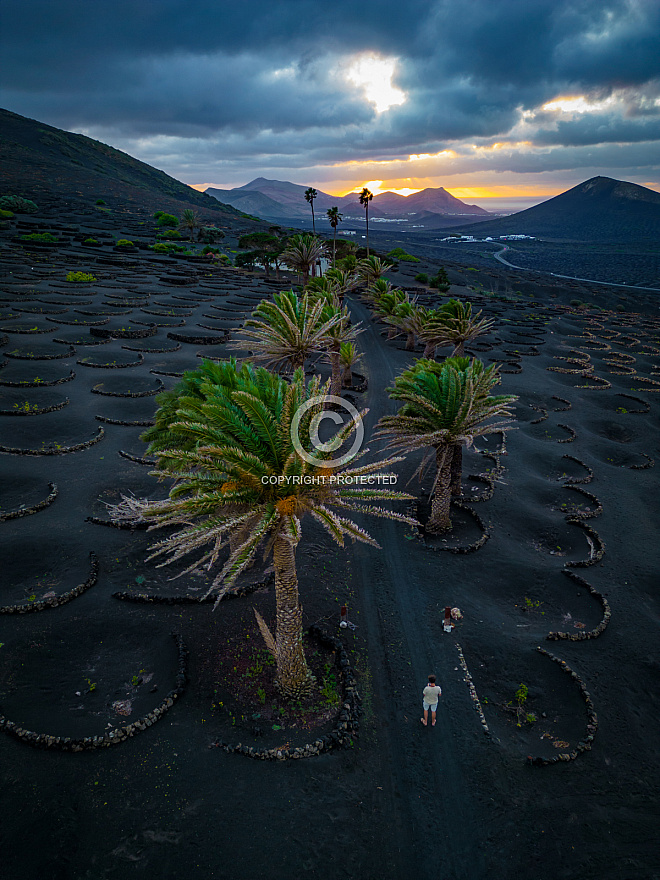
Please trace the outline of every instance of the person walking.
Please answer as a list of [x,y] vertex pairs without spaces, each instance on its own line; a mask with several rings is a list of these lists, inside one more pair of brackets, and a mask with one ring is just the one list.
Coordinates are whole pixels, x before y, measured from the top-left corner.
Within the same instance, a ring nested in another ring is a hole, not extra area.
[[423,689],[423,705],[424,717],[420,719],[424,726],[427,726],[428,720],[428,711],[431,710],[432,726],[436,725],[436,714],[438,703],[438,699],[442,692],[440,686],[436,685],[436,675],[428,675],[428,685]]

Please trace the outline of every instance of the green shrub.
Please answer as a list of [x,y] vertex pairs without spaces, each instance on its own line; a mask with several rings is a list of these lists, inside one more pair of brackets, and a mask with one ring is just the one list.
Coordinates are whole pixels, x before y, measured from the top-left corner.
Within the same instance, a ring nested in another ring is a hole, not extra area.
[[181,252],[185,251],[185,246],[176,244],[172,242],[159,242],[149,247],[157,253],[168,253]]
[[570,305],[574,307],[578,307],[582,305],[582,302],[578,299],[574,299],[570,300]]
[[83,244],[88,245],[97,245],[99,244],[98,240],[97,240],[93,238],[88,238],[84,240]]
[[95,203],[97,206],[106,205],[106,202],[102,199],[97,199]]
[[213,244],[224,237],[224,232],[216,227],[212,226],[204,226],[199,230],[198,239],[206,244]]
[[415,276],[414,280],[422,284],[428,284],[429,280],[429,278],[428,274],[424,273],[420,273]]
[[8,210],[4,210],[0,209],[0,219],[10,219],[14,217],[14,213],[12,211]]
[[201,253],[204,255],[212,254],[219,255],[220,253],[219,249],[218,248],[214,248],[208,245],[207,245],[202,249]]
[[134,247],[134,243],[132,241],[125,239],[119,239],[116,243],[117,248],[118,247]]
[[181,233],[176,230],[172,229],[166,229],[158,233],[157,237],[161,239],[174,239],[178,240],[182,238]]
[[166,213],[162,212],[156,212],[160,214],[157,218],[156,226],[160,227],[175,228],[179,226],[179,221],[177,217],[171,214]]
[[80,283],[86,283],[93,282],[97,280],[95,276],[91,274],[80,271],[72,271],[67,274],[66,279],[67,282]]
[[21,241],[38,242],[53,243],[57,242],[57,238],[51,233],[48,232],[44,233],[35,233],[25,234],[21,235]]
[[429,286],[434,289],[444,292],[448,291],[450,287],[450,283],[448,277],[444,268],[440,268],[437,273],[437,275],[431,278],[429,282]]
[[38,206],[32,201],[16,195],[7,195],[0,197],[0,209],[8,210],[17,213],[34,213],[38,211]]
[[389,259],[407,262],[420,262],[419,259],[409,254],[401,247],[397,247],[392,250],[388,253],[386,255]]

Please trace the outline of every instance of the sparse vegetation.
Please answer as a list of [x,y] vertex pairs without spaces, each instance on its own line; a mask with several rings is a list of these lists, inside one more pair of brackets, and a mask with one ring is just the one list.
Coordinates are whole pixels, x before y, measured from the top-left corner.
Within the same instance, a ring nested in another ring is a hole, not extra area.
[[66,281],[72,283],[87,283],[94,282],[98,279],[92,274],[79,271],[70,271],[66,277]]
[[7,210],[16,213],[35,213],[39,210],[37,204],[31,200],[15,195],[5,195],[0,198],[0,209]]

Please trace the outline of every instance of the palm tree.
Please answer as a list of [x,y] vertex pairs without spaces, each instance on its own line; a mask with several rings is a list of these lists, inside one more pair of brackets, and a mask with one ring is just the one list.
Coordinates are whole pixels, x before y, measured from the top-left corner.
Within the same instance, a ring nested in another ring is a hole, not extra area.
[[435,342],[435,346],[440,345],[455,345],[451,357],[464,357],[464,344],[489,331],[494,325],[494,320],[484,318],[480,320],[481,310],[473,317],[471,304],[452,299],[440,307],[429,321],[421,338],[428,343]]
[[[398,289],[393,289],[379,296],[375,303],[375,315],[385,323],[387,318],[393,315],[396,308],[404,302],[410,302],[408,294]],[[397,335],[395,326],[390,325],[388,329],[388,339],[394,338]]]
[[[400,457],[341,470],[328,461],[336,453],[314,447],[310,430],[323,405],[314,401],[327,390],[316,376],[306,386],[302,370],[296,372],[291,383],[249,363],[238,366],[234,359],[220,364],[204,362],[198,371],[186,374],[188,386],[196,385],[196,393],[188,394],[184,387],[170,403],[166,416],[158,414],[149,449],[157,454],[156,476],[173,481],[167,498],[156,501],[127,497],[110,511],[115,522],[150,523],[150,530],[166,527],[175,529],[169,536],[151,546],[149,559],[164,559],[159,565],[196,558],[181,574],[203,569],[209,572],[220,567],[205,594],[218,596],[215,608],[263,544],[273,556],[275,573],[275,634],[255,609],[255,615],[266,644],[276,662],[277,683],[284,697],[296,700],[310,691],[315,680],[307,665],[302,644],[302,608],[299,595],[295,553],[302,536],[301,521],[307,513],[322,525],[341,547],[346,537],[378,547],[376,541],[342,513],[354,510],[413,524],[414,520],[380,506],[379,502],[411,498],[405,493],[352,485],[346,480],[390,468]],[[245,537],[222,564],[217,562],[231,535],[239,532]],[[356,429],[363,414],[339,430],[336,439],[344,444]],[[295,419],[304,404],[309,406],[295,431]],[[335,479],[341,473],[344,483]]]
[[262,300],[229,347],[234,350],[252,349],[252,359],[270,369],[294,371],[299,368],[304,368],[305,360],[312,355],[318,355],[325,349],[328,330],[341,319],[335,314],[326,318],[322,314],[326,300],[322,298],[314,298],[307,294],[300,296],[292,290],[272,295],[272,300]]
[[[440,364],[422,359],[395,379],[394,387],[387,389],[391,397],[403,401],[403,405],[397,414],[383,416],[379,422],[377,436],[390,437],[388,447],[406,452],[431,447],[436,463],[436,474],[432,490],[431,513],[425,531],[434,534],[451,528],[450,510],[452,490],[452,465],[455,447],[471,444],[475,437],[486,435],[510,425],[512,415],[509,406],[518,398],[510,395],[490,396],[490,389],[500,382],[499,368],[495,365],[485,368],[480,360],[466,358],[449,358]],[[505,416],[504,420],[497,422],[489,421],[498,416]],[[421,473],[426,462],[417,471]]]
[[394,289],[392,284],[387,280],[383,278],[377,278],[369,284],[365,291],[360,294],[360,298],[365,302],[371,306],[375,306],[380,298],[382,296],[387,293],[391,293]]
[[290,238],[285,249],[280,256],[282,262],[303,276],[303,285],[307,284],[309,277],[310,269],[325,252],[324,244],[314,235],[306,233],[301,233]]
[[355,344],[351,342],[341,343],[340,350],[340,364],[342,368],[342,388],[351,388],[353,383],[352,374],[352,370],[362,359],[362,355],[358,350]]
[[359,276],[354,272],[337,268],[329,268],[324,276],[333,285],[338,297],[339,301],[342,302],[345,294],[354,290],[360,283]]
[[312,186],[305,190],[305,199],[310,205],[312,213],[313,227],[313,231],[315,235],[315,221],[314,208],[313,203],[318,194],[316,190]]
[[[325,345],[332,372],[330,390],[330,395],[337,396],[341,394],[342,383],[341,360],[341,345],[354,342],[358,334],[364,332],[364,328],[359,325],[352,325],[349,311],[346,306],[340,305],[338,301],[327,301],[321,314],[321,318],[326,324],[328,328],[325,332]],[[338,318],[333,324],[332,320],[333,316]]]
[[390,268],[390,264],[376,256],[369,256],[358,261],[356,266],[356,270],[361,279],[367,286],[371,286],[375,281],[379,280],[385,271]]
[[398,328],[407,334],[406,345],[406,351],[414,351],[416,338],[424,326],[427,311],[423,306],[418,306],[414,300],[405,300],[395,306],[391,313],[383,318],[384,322]]
[[200,226],[200,221],[198,213],[192,209],[185,209],[182,213],[182,224],[190,230],[190,241],[193,241],[194,230]]
[[369,246],[368,223],[368,213],[369,201],[373,200],[373,195],[367,187],[364,187],[361,192],[359,198],[360,204],[365,207],[366,229],[366,240],[367,258],[369,255]]
[[333,240],[332,263],[332,267],[335,268],[336,244],[337,226],[343,220],[343,216],[339,211],[338,207],[334,206],[327,210],[327,216],[331,226],[333,229]]

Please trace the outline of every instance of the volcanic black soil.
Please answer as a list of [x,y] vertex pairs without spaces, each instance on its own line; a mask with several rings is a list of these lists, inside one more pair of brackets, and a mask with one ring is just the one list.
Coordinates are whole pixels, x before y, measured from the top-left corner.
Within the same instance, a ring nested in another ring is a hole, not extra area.
[[[147,243],[145,217],[66,213],[32,216],[4,230],[0,255],[0,528],[2,572],[0,603],[0,837],[3,880],[99,880],[103,878],[357,878],[368,880],[523,878],[531,880],[648,880],[659,877],[657,724],[659,707],[658,466],[660,327],[653,295],[587,287],[589,299],[605,309],[573,309],[574,287],[494,270],[449,267],[453,295],[469,300],[497,323],[470,351],[503,367],[501,392],[518,395],[516,429],[493,435],[465,452],[463,496],[450,536],[432,539],[390,520],[358,519],[382,547],[338,546],[307,520],[297,555],[305,622],[342,641],[355,673],[363,711],[349,747],[298,760],[256,760],[218,748],[217,741],[257,748],[299,746],[329,732],[336,721],[328,700],[313,723],[266,715],[256,690],[253,706],[239,701],[235,674],[268,675],[255,653],[228,669],[229,649],[247,635],[258,643],[252,607],[272,621],[275,600],[267,562],[247,575],[248,594],[213,605],[131,602],[113,593],[199,597],[205,585],[198,575],[171,580],[173,572],[144,561],[152,535],[107,527],[107,506],[125,491],[156,498],[165,491],[150,474],[141,434],[155,415],[156,394],[206,357],[227,357],[226,341],[260,299],[293,283],[223,268],[202,259],[159,257],[145,247],[129,253],[81,244],[105,230]],[[356,405],[368,407],[367,441],[380,415],[397,409],[384,390],[412,358],[354,296],[350,312],[366,329],[359,339],[368,389],[349,392]],[[100,737],[154,711],[176,684],[179,659],[174,631],[190,653],[181,697],[151,726],[118,744],[76,752],[38,747],[16,736],[16,728],[60,738]],[[443,688],[435,729],[420,723],[422,690],[431,671]],[[401,463],[398,484],[420,498],[417,512],[424,519],[431,476],[408,483],[420,460]],[[97,582],[63,605],[33,610],[88,580],[92,552],[99,561]],[[49,248],[13,240],[27,230],[52,231],[63,241]],[[412,288],[418,267],[403,264],[392,281]],[[519,727],[511,705],[521,684],[529,689]],[[447,605],[462,612],[450,633],[442,629]],[[69,270],[93,274],[89,283],[66,282]],[[419,287],[421,301],[434,303],[439,296]],[[337,626],[345,603],[352,627]],[[420,268],[438,268],[429,249]],[[546,639],[548,633],[595,637]],[[333,660],[319,654],[320,670]]]

